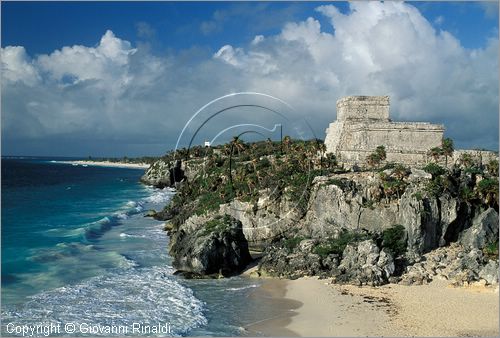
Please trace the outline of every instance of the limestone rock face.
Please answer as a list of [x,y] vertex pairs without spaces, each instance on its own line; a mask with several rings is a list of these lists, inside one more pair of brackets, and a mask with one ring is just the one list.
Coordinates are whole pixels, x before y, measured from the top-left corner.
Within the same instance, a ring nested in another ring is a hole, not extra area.
[[385,199],[379,196],[382,184],[377,174],[373,173],[341,174],[333,181],[321,177],[317,178],[310,198],[309,209],[302,223],[301,233],[308,237],[321,237],[336,236],[341,230],[356,231],[367,231],[373,233],[379,233],[396,224],[400,224],[405,227],[408,240],[408,257],[416,258],[428,251],[446,243],[442,238],[443,230],[457,218],[452,216],[456,213],[456,203],[450,202],[441,207],[436,199],[427,197],[418,197],[423,188],[417,181],[408,185],[400,198]]
[[370,285],[375,286],[387,283],[389,278],[395,272],[395,267],[392,255],[383,248],[381,252],[376,244],[371,240],[367,240],[356,244],[348,245],[344,251],[342,260],[338,268],[340,273],[337,279],[338,282],[347,282],[359,285]]
[[311,195],[308,211],[304,220],[304,231],[311,237],[335,236],[340,229],[355,230],[365,229],[369,231],[380,231],[397,223],[398,207],[396,203],[384,203],[380,208],[377,203],[369,205],[379,193],[381,183],[375,174],[369,173],[349,174],[339,175],[334,181],[324,177],[317,177]]
[[391,253],[384,248],[380,249],[372,239],[347,245],[342,254],[336,253],[321,253],[317,248],[328,246],[328,242],[321,239],[306,239],[301,241],[294,246],[290,246],[289,240],[283,240],[268,247],[263,258],[259,263],[259,270],[269,275],[294,279],[305,276],[333,277],[339,283],[353,283],[359,285],[378,285],[385,284],[395,271],[395,264]]
[[169,245],[169,250],[174,259],[173,266],[180,271],[187,272],[192,276],[204,276],[214,274],[221,274],[225,277],[241,271],[251,260],[248,248],[248,243],[243,234],[241,222],[229,217],[212,218],[195,216],[189,219],[180,228],[170,232],[171,239]]
[[288,248],[282,243],[276,243],[268,247],[263,258],[259,263],[259,270],[265,272],[265,274],[277,277],[283,277],[293,279],[305,276],[322,275],[331,275],[328,270],[334,270],[338,264],[332,257],[326,260],[319,255],[312,252],[312,247],[317,241],[307,243],[305,242],[294,248]]
[[499,276],[499,266],[498,261],[490,260],[481,270],[479,273],[479,278],[485,280],[487,284],[494,285],[498,284]]
[[270,241],[280,235],[286,232],[296,224],[299,219],[299,215],[296,209],[292,203],[284,197],[277,201],[271,200],[267,192],[262,190],[256,208],[253,203],[243,202],[236,199],[230,203],[221,205],[218,213],[222,215],[227,214],[241,221],[244,235],[248,241],[251,248],[258,249],[264,249]]
[[181,161],[179,160],[170,162],[160,159],[152,164],[141,178],[141,182],[145,184],[160,188],[169,187],[176,187],[176,184],[185,180],[185,179],[192,180],[197,173],[202,169],[202,164],[191,161]]
[[480,250],[465,248],[457,243],[452,243],[451,245],[437,249],[424,255],[421,261],[407,267],[406,270],[399,279],[399,284],[410,285],[414,284],[416,285],[425,284],[437,278],[447,280],[452,284],[459,286],[468,285],[472,283],[482,281],[487,285],[493,285],[498,284],[498,260],[491,260],[484,256]]
[[170,178],[169,174],[170,164],[162,160],[158,160],[151,165],[146,171],[142,177],[140,182],[157,187],[161,187],[170,186]]
[[499,224],[498,213],[493,208],[489,208],[473,220],[472,226],[460,234],[460,243],[466,247],[483,249],[488,244],[498,240],[499,230]]

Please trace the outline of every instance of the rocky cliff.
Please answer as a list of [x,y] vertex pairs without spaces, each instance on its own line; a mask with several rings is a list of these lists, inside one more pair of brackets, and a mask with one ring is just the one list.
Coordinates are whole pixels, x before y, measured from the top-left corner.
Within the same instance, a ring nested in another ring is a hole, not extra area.
[[[468,283],[481,280],[488,284],[497,283],[498,251],[498,162],[494,160],[487,164],[474,162],[457,164],[448,170],[432,162],[421,168],[410,168],[390,163],[383,168],[372,168],[357,172],[345,172],[332,161],[314,154],[315,142],[306,145],[288,146],[289,153],[282,156],[267,155],[253,160],[240,154],[229,172],[227,156],[214,156],[184,164],[184,168],[191,168],[186,184],[180,188],[172,204],[163,211],[162,217],[168,220],[172,239],[170,249],[176,268],[202,275],[221,271],[226,275],[240,270],[249,260],[248,249],[262,250],[263,257],[259,264],[259,273],[290,278],[311,275],[334,277],[338,282],[377,285],[389,282],[424,283],[436,277],[450,279],[457,283]],[[227,230],[209,234],[211,228]],[[213,227],[215,223],[233,225]],[[270,153],[277,153],[268,143]]]

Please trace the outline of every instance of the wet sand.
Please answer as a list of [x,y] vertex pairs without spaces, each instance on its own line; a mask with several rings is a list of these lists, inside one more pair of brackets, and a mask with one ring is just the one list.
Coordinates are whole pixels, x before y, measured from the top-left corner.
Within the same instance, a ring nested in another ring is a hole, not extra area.
[[269,318],[252,323],[245,326],[246,332],[251,336],[284,336],[289,337],[299,335],[286,327],[291,323],[291,318],[297,314],[296,310],[302,306],[303,304],[299,301],[291,299],[285,297],[288,281],[284,280],[270,278],[268,279],[264,279],[261,287],[256,290],[252,296],[258,299],[258,301],[266,305],[270,304],[273,308],[275,315]]

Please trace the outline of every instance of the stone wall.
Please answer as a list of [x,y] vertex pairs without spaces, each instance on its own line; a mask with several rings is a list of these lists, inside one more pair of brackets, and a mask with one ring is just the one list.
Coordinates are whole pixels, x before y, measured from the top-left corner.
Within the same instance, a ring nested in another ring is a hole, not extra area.
[[365,165],[366,157],[381,145],[385,146],[387,155],[387,161],[401,162],[408,165],[425,164],[429,159],[427,153],[431,148],[441,146],[444,129],[442,125],[419,122],[390,122],[389,117],[389,100],[388,96],[378,97],[349,97],[340,99],[337,103],[337,109],[338,119],[327,128],[325,143],[328,152],[336,154],[338,161],[348,166],[355,165]]
[[350,96],[342,98],[337,101],[337,121],[354,120],[363,120],[372,119],[389,121],[389,96]]
[[492,151],[480,150],[455,150],[453,153],[452,158],[448,161],[448,165],[453,165],[455,164],[460,165],[463,157],[465,154],[469,155],[474,163],[479,163],[485,165],[494,160],[498,160],[498,154]]

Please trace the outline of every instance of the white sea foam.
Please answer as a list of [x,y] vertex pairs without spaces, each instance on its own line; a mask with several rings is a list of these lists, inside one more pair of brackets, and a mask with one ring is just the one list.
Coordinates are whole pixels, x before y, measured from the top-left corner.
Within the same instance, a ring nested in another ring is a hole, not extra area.
[[[33,296],[21,305],[2,305],[2,322],[13,322],[19,324],[29,324],[45,322],[87,322],[104,325],[110,323],[117,325],[133,322],[143,322],[152,324],[156,322],[170,322],[174,335],[184,335],[193,328],[207,324],[207,320],[203,315],[203,303],[195,298],[192,291],[178,283],[172,269],[165,266],[169,259],[165,249],[167,238],[161,225],[155,224],[144,229],[136,226],[145,220],[140,213],[145,209],[163,207],[174,196],[175,190],[147,188],[149,195],[137,201],[130,200],[124,203],[123,207],[94,222],[88,223],[78,228],[50,230],[47,235],[60,237],[85,236],[90,242],[61,243],[48,250],[33,252],[32,260],[47,264],[48,269],[36,274],[19,275],[18,277],[36,289],[52,289]],[[125,226],[116,233],[124,240],[123,248],[116,245],[122,245],[102,237],[107,231],[111,231],[116,226]],[[151,238],[151,247],[140,248],[134,247],[134,240],[129,238]],[[157,266],[150,266],[151,262],[157,262]],[[82,280],[86,280],[77,284],[71,284]]]
[[155,189],[151,195],[144,200],[148,203],[152,203],[156,204],[165,203],[169,201],[171,199],[175,192],[176,191],[170,188],[166,188],[162,189]]
[[122,220],[127,219],[129,218],[129,214],[128,216],[127,212],[118,212],[114,214],[115,218],[116,216],[117,218]]
[[173,270],[169,267],[159,266],[153,268],[135,269],[129,269],[120,273],[110,274],[93,278],[83,283],[62,287],[33,296],[30,300],[22,305],[2,311],[2,322],[19,325],[45,322],[60,323],[91,323],[95,325],[128,325],[133,322],[153,324],[169,322],[174,336],[184,335],[192,329],[208,323],[203,314],[204,304],[194,296],[192,291],[178,283],[172,275]]
[[120,235],[119,236],[123,238],[145,238],[148,236],[144,235],[135,235],[124,233],[120,233]]
[[128,201],[125,205],[128,207],[135,207],[137,204],[137,202],[135,201]]
[[227,291],[237,291],[244,290],[252,288],[256,288],[260,286],[256,284],[253,284],[251,285],[240,287],[236,287],[226,288]]

